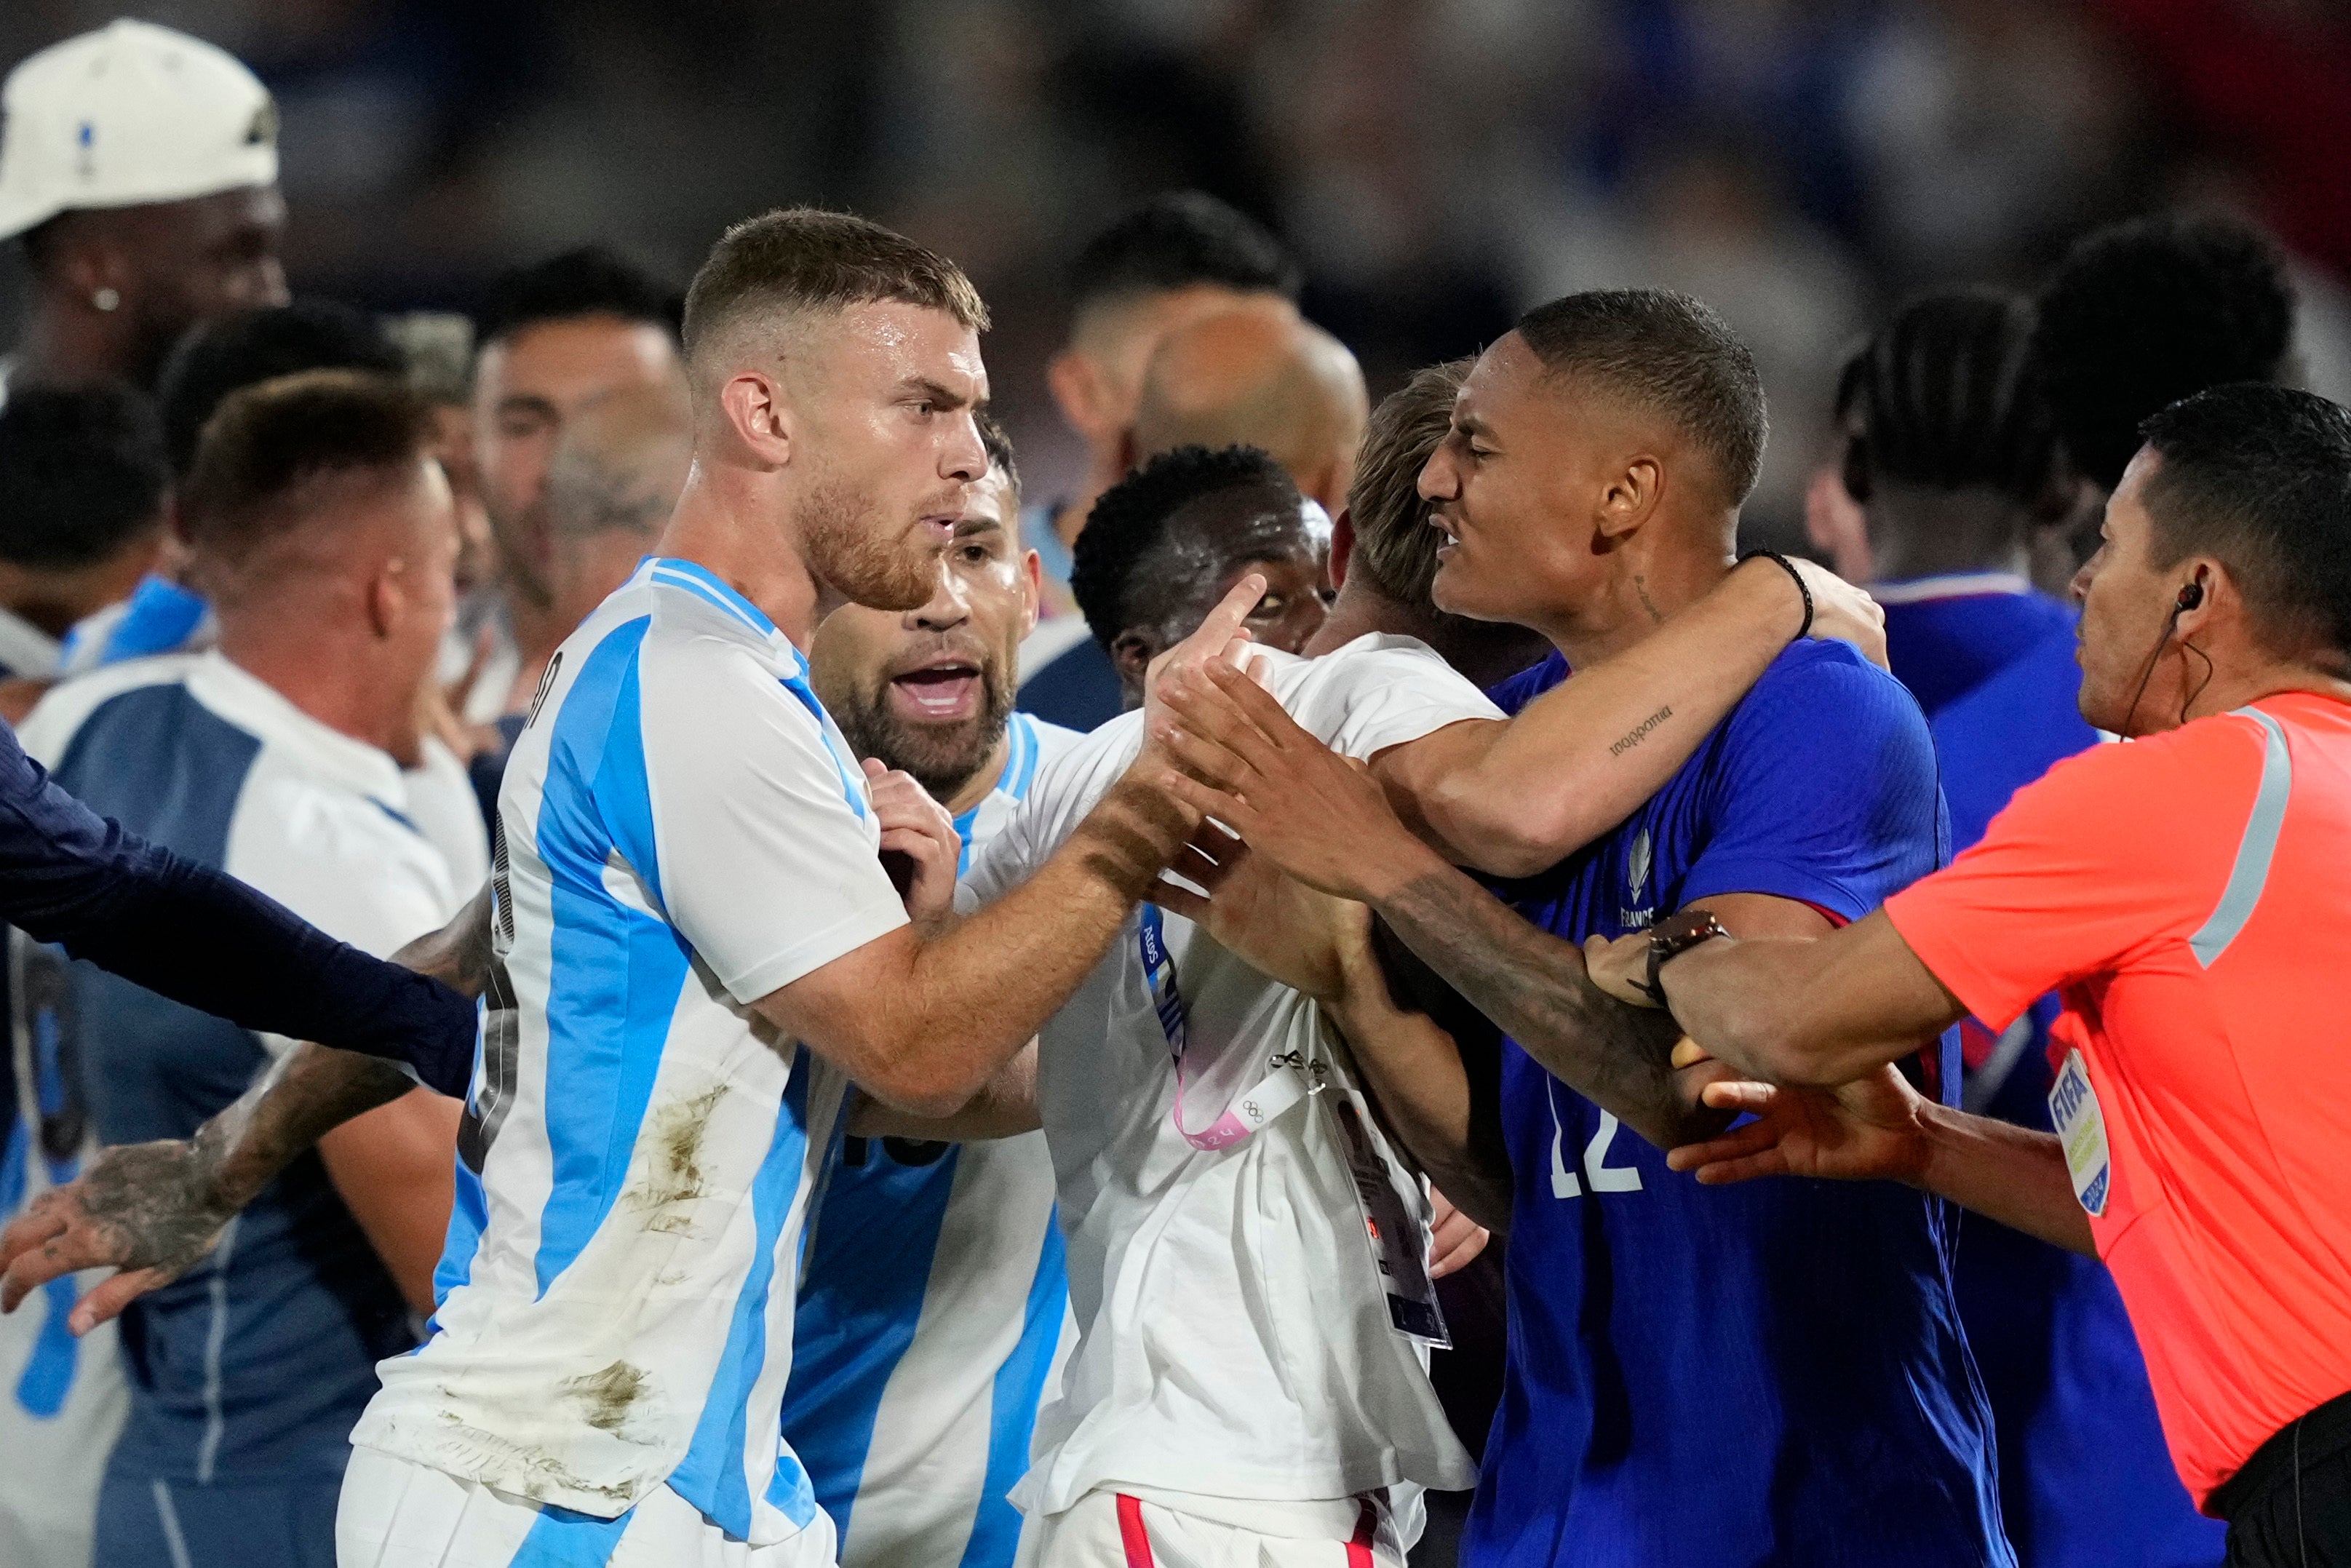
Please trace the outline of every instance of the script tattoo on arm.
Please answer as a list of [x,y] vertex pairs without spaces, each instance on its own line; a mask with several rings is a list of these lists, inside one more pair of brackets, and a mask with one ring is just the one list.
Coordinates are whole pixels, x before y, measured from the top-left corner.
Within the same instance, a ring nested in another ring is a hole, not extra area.
[[1672,707],[1662,706],[1611,745],[1609,753],[1613,757],[1621,756],[1626,751],[1638,745],[1661,725],[1672,716]]
[[1458,872],[1447,868],[1417,876],[1378,903],[1378,911],[1410,948],[1548,1071],[1660,1147],[1669,1148],[1717,1131],[1729,1118],[1696,1105],[1694,1092],[1678,1085],[1669,1058],[1680,1032],[1668,1014],[1629,1007],[1603,993],[1588,977],[1581,949],[1534,926]]

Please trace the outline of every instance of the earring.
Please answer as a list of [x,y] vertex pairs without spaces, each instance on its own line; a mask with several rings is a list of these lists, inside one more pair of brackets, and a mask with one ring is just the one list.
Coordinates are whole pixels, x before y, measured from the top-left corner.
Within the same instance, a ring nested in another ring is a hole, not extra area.
[[91,297],[91,304],[100,312],[111,312],[117,309],[120,302],[120,296],[117,290],[110,287],[98,288]]

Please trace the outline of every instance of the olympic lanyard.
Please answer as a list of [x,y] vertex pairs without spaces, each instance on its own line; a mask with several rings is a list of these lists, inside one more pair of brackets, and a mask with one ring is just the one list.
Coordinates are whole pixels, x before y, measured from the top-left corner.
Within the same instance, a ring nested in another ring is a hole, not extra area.
[[1267,1074],[1235,1098],[1230,1107],[1206,1129],[1196,1132],[1186,1129],[1184,1114],[1188,1038],[1187,1012],[1165,940],[1162,913],[1155,905],[1142,906],[1138,946],[1154,1009],[1167,1041],[1176,1075],[1176,1092],[1172,1115],[1177,1133],[1194,1148],[1211,1152],[1242,1142],[1302,1100],[1322,1091],[1328,1074],[1325,1064],[1290,1051],[1270,1057]]

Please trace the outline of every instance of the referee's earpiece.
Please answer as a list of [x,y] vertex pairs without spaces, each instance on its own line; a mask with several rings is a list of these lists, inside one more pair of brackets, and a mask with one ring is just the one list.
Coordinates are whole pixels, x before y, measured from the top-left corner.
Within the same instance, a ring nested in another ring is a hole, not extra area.
[[2194,610],[2199,606],[2204,597],[2204,589],[2200,582],[2191,581],[2180,589],[2176,601],[2174,616]]

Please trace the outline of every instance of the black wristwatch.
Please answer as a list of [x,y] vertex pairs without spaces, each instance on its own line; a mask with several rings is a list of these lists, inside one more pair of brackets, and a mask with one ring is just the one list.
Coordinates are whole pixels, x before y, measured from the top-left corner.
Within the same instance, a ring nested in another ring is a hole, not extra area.
[[1660,974],[1663,965],[1672,958],[1710,939],[1730,937],[1730,934],[1711,912],[1701,908],[1685,909],[1656,924],[1650,928],[1646,988],[1659,1006],[1671,1009],[1661,985]]

